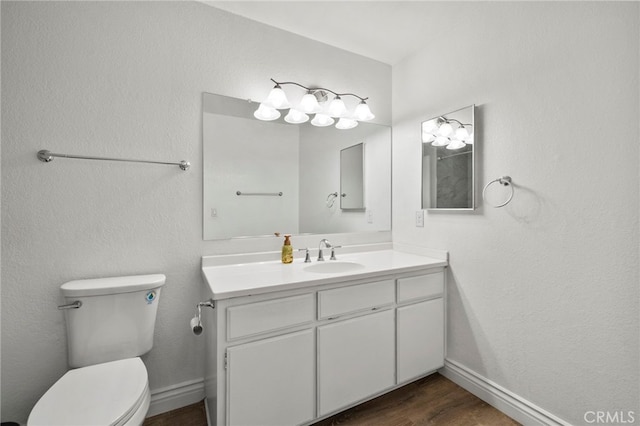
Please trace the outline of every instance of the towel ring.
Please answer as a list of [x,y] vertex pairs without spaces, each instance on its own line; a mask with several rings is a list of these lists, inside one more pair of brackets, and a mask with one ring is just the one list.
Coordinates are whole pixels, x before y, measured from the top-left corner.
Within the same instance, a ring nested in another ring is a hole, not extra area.
[[[510,176],[502,176],[493,180],[486,184],[483,190],[482,195],[483,199],[486,203],[492,207],[497,208],[503,207],[509,203],[512,199],[514,195],[514,189],[512,184],[512,180]],[[509,196],[507,200],[500,204],[494,205],[488,202],[486,198],[486,191],[490,185],[497,182],[504,186],[509,186],[511,191]]]

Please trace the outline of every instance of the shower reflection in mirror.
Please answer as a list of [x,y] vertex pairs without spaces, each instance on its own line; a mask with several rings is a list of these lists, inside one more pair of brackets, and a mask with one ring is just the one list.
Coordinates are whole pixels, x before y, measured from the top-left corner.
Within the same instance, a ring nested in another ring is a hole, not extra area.
[[475,206],[475,143],[476,127],[474,121],[474,114],[475,106],[472,105],[447,114],[443,114],[423,122],[421,130],[422,148],[422,208],[430,210],[473,210]]

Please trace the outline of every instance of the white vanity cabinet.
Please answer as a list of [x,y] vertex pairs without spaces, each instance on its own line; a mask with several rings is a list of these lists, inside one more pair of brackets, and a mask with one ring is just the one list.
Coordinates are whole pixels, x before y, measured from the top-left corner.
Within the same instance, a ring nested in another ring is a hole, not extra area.
[[[324,416],[354,403],[365,399],[395,385],[395,313],[392,308],[395,302],[395,284],[393,279],[376,282],[342,287],[318,292],[319,310],[319,317],[334,321],[317,327],[318,361],[318,416]],[[349,319],[341,319],[357,313],[365,314]]]
[[315,400],[314,396],[315,378],[315,336],[312,329],[302,331],[231,347],[227,351],[227,392],[229,416],[229,424],[238,425],[262,425],[266,426],[295,425],[311,421],[315,416]]
[[403,384],[443,366],[444,357],[444,271],[430,274],[398,279],[397,286],[398,295],[397,316],[397,384]]
[[204,311],[204,327],[207,343],[205,388],[210,425],[307,425],[382,394],[435,371],[444,365],[444,267],[433,267],[413,268],[408,271],[390,271],[368,276],[358,276],[320,281],[315,285],[225,298],[219,297],[206,286],[204,295],[215,300],[215,309]]

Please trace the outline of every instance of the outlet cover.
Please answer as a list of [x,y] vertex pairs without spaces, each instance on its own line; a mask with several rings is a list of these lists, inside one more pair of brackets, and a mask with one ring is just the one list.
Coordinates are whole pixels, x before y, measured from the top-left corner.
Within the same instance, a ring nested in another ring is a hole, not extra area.
[[416,211],[415,222],[415,226],[418,227],[424,227],[424,210],[418,210],[420,211]]

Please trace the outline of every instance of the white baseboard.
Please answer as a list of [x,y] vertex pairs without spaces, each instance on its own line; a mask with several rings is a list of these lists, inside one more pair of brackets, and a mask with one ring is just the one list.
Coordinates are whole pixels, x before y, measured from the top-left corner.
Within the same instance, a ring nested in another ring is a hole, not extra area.
[[515,420],[525,425],[530,426],[536,425],[543,426],[571,426],[570,424],[537,406],[529,401],[478,374],[466,367],[454,361],[446,359],[444,368],[438,371],[444,376],[484,401],[493,406]]
[[199,402],[205,398],[204,379],[193,380],[162,388],[151,391],[151,400],[149,409],[147,415],[149,417],[167,412],[179,408]]

